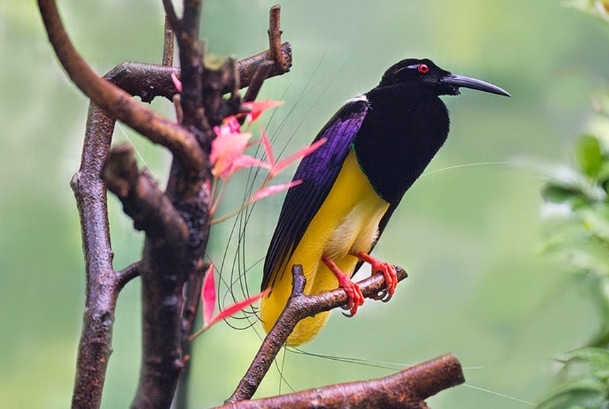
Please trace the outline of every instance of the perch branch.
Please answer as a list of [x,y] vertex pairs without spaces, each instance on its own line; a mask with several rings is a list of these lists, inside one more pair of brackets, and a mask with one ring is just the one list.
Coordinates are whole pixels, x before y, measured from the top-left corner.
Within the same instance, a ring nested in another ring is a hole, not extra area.
[[[292,292],[285,308],[272,329],[267,335],[245,375],[240,382],[232,396],[226,402],[234,402],[249,399],[253,396],[276,356],[299,321],[307,317],[345,305],[348,301],[348,295],[345,290],[341,288],[315,295],[304,295],[305,279],[300,265],[295,265],[292,270],[293,274],[293,283]],[[366,298],[375,298],[386,288],[383,274],[373,274],[372,276],[359,282],[362,293]],[[397,281],[401,281],[407,277],[407,272],[402,268],[396,265]]]
[[465,381],[460,363],[455,356],[448,354],[417,365],[386,377],[364,381],[346,383],[311,389],[290,394],[226,404],[214,409],[260,409],[286,407],[293,409],[302,409],[314,407],[321,407],[325,409],[357,408],[366,409],[373,408],[396,409],[423,409],[428,408],[424,400],[443,390],[461,384]]

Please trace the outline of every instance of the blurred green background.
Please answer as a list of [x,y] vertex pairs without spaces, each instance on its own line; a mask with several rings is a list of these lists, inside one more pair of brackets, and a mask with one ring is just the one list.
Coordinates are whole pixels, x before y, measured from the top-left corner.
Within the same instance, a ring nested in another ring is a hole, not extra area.
[[[266,379],[257,396],[385,375],[397,369],[450,351],[457,354],[465,368],[467,383],[428,400],[433,408],[485,407],[526,409],[548,392],[557,366],[552,359],[590,339],[597,326],[597,317],[571,272],[542,253],[540,187],[546,177],[537,164],[572,161],[571,141],[587,125],[593,92],[607,84],[609,31],[601,24],[552,0],[370,1],[361,0],[283,1],[284,39],[293,43],[294,67],[288,75],[267,82],[263,97],[283,100],[286,104],[261,120],[286,154],[307,143],[344,100],[375,86],[384,70],[402,57],[429,57],[445,69],[493,82],[513,93],[511,100],[466,90],[461,97],[445,98],[451,112],[452,130],[448,143],[406,196],[375,252],[384,259],[404,266],[411,273],[390,304],[369,302],[353,320],[336,313],[320,336],[302,349],[316,354],[363,359],[363,365],[286,352]],[[0,121],[2,128],[0,187],[0,402],[1,408],[59,408],[69,406],[84,297],[84,278],[77,213],[69,181],[78,167],[88,101],[62,73],[48,44],[34,1],[6,0],[0,4]],[[58,5],[73,42],[100,75],[126,60],[157,63],[161,58],[162,2],[109,0],[102,2],[63,1]],[[194,343],[192,407],[219,405],[232,391],[260,343],[258,328],[237,331],[222,323]],[[269,1],[208,0],[205,4],[202,29],[209,52],[242,58],[265,49]],[[133,281],[120,296],[103,408],[127,407],[133,396],[139,371],[139,286]],[[237,263],[249,268],[247,279],[252,291],[257,290],[263,258],[282,199],[274,196],[256,206],[248,224],[244,251]],[[139,258],[142,236],[132,228],[114,198],[110,198],[112,235],[117,269]],[[244,270],[233,268],[238,245],[230,221],[216,227],[208,251],[225,278]],[[144,164],[163,182],[170,156],[124,127],[117,128],[116,141],[132,140]],[[238,206],[246,179],[233,183],[222,205],[225,212]],[[169,102],[158,100],[152,106],[172,116]]]

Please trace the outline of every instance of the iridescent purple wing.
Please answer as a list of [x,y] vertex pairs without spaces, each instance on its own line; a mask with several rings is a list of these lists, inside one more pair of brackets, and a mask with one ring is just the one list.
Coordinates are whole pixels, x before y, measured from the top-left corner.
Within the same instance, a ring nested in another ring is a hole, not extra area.
[[282,274],[291,253],[297,246],[311,221],[323,203],[336,179],[367,112],[368,104],[367,99],[363,96],[349,101],[335,114],[318,134],[313,142],[326,138],[326,142],[315,151],[302,160],[294,176],[293,180],[302,180],[300,184],[288,190],[280,214],[276,228],[265,259],[262,290],[272,285],[279,277],[273,277],[274,272]]

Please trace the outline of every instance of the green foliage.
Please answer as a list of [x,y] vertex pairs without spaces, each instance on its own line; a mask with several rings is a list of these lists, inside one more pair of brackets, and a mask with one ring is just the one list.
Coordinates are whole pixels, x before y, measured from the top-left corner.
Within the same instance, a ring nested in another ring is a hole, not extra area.
[[586,285],[586,291],[593,295],[592,299],[600,315],[603,328],[587,346],[609,347],[609,198],[607,194],[609,187],[609,150],[596,135],[586,134],[578,138],[575,147],[576,168],[558,169],[553,173],[552,179],[541,190],[545,202],[547,235],[546,249],[559,257],[576,270]]
[[609,408],[609,320],[609,200],[607,195],[609,187],[609,150],[595,135],[585,134],[578,139],[574,148],[577,167],[573,169],[565,169],[555,172],[553,179],[544,186],[542,193],[548,213],[554,216],[548,219],[549,232],[548,249],[561,257],[578,271],[600,315],[601,328],[597,335],[583,348],[570,353],[560,374],[560,386],[537,407],[541,409],[594,408]]
[[564,381],[560,387],[549,397],[538,405],[538,409],[606,409],[609,405],[607,398],[609,394],[609,350],[602,348],[583,348],[569,354],[569,358],[564,362],[565,366],[561,375]]
[[[609,197],[609,148],[602,135],[605,129],[597,132],[581,135],[574,146],[575,168],[559,169],[554,172],[552,180],[543,187],[542,194],[549,217],[547,222],[548,234],[547,249],[558,255],[578,272],[592,301],[599,312],[601,324],[597,335],[582,348],[569,352],[559,375],[559,386],[544,400],[538,405],[538,409],[594,409],[609,408]],[[606,3],[598,1],[579,1],[570,3],[608,21]],[[607,109],[600,103],[600,109],[590,123],[604,123],[606,128]]]

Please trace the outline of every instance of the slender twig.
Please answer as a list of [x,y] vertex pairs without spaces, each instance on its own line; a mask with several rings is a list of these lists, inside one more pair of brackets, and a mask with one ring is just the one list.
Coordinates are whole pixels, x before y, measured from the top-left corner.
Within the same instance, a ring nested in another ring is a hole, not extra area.
[[179,20],[175,11],[172,0],[163,0],[163,4],[166,15],[166,18],[170,25],[175,29],[175,28],[179,22]]
[[274,65],[274,61],[266,61],[259,65],[254,75],[251,79],[248,89],[243,97],[243,101],[246,102],[254,101],[257,97],[260,90],[264,82],[268,77]]
[[279,69],[285,70],[289,69],[286,65],[286,60],[281,50],[281,39],[282,31],[280,25],[281,9],[280,5],[275,5],[270,9],[269,24],[268,34],[269,40],[269,48],[271,55],[271,59],[275,62]]
[[170,18],[166,15],[164,23],[164,30],[163,53],[161,63],[161,65],[166,66],[173,66],[174,50],[174,42],[175,38],[173,29],[170,22]]
[[139,261],[131,264],[122,270],[117,272],[116,271],[117,279],[117,291],[120,292],[125,285],[140,274],[139,267]]
[[272,68],[268,75],[268,78],[278,75],[281,75],[289,71],[292,65],[292,55],[290,43],[286,42],[280,45],[280,54],[285,61],[284,65],[280,66],[273,58],[272,53],[268,50],[266,50],[257,54],[239,61],[238,66],[240,73],[240,87],[242,88],[248,85],[251,81],[252,76],[254,75],[260,65],[267,61],[273,61],[274,63]]
[[[304,295],[305,279],[300,265],[295,265],[292,270],[293,274],[293,285],[291,295],[284,310],[278,319],[275,325],[265,338],[256,356],[233,394],[226,402],[234,402],[249,399],[253,396],[276,356],[299,321],[307,317],[345,305],[349,298],[347,292],[342,288],[314,295]],[[358,283],[364,296],[368,298],[376,298],[385,288],[385,280],[383,274],[373,274],[372,276]],[[407,271],[396,265],[397,281],[401,281],[407,277]]]
[[414,409],[423,409],[428,408],[424,400],[436,394],[441,391],[461,384],[465,381],[460,363],[455,356],[448,354],[417,365],[386,377],[364,381],[345,383],[307,390],[290,394],[254,400],[242,401],[223,405],[213,409],[260,409],[285,407],[292,409],[307,409],[313,407],[328,409],[357,408]]
[[197,273],[190,276],[184,290],[184,301],[182,309],[182,332],[184,335],[182,348],[185,359],[184,368],[180,377],[173,408],[178,409],[186,409],[188,406],[188,398],[192,364],[192,344],[189,337],[192,333],[199,306],[202,285],[204,276],[204,272],[208,270],[209,265],[201,260],[197,269]]

